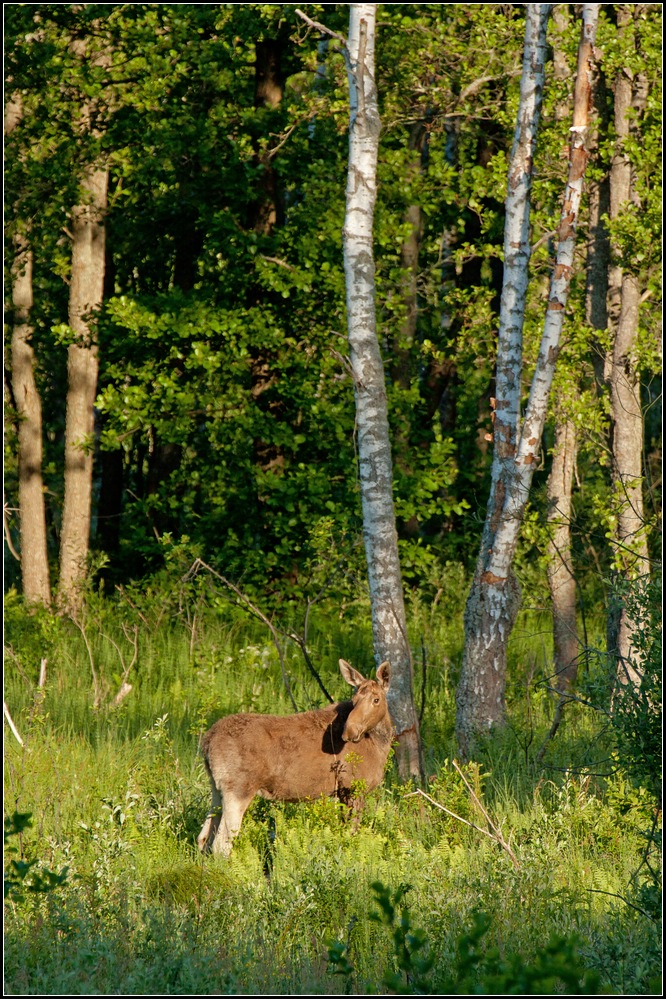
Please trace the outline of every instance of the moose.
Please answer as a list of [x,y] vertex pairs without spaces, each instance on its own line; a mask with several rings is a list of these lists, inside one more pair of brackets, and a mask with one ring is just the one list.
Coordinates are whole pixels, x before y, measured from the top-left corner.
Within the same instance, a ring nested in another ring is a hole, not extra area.
[[284,716],[244,713],[226,716],[217,721],[202,738],[201,747],[212,790],[212,806],[197,839],[199,850],[229,856],[249,804],[256,795],[272,800],[291,801],[315,800],[323,795],[338,798],[353,809],[359,808],[358,789],[371,791],[381,783],[393,737],[393,727],[389,713],[386,695],[390,685],[390,663],[385,661],[377,668],[375,680],[368,679],[341,658],[338,663],[343,677],[354,689],[353,698],[321,709]]

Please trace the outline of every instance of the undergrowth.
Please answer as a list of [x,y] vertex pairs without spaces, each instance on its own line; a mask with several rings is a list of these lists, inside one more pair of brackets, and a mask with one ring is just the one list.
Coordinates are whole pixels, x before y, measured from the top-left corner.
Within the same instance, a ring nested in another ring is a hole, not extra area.
[[[5,994],[436,994],[659,993],[660,936],[654,794],[624,770],[604,714],[574,704],[540,764],[536,756],[552,720],[553,703],[538,686],[548,664],[536,639],[529,685],[516,669],[510,725],[472,765],[456,770],[452,728],[457,654],[450,621],[442,628],[425,608],[413,607],[410,638],[425,662],[424,737],[427,779],[423,787],[399,783],[390,769],[382,786],[368,798],[358,831],[353,831],[340,805],[326,799],[302,806],[254,800],[229,860],[200,856],[194,842],[210,803],[208,784],[197,749],[199,735],[222,713],[239,710],[289,712],[283,669],[300,710],[323,703],[322,693],[297,644],[282,637],[281,655],[265,629],[216,597],[196,592],[152,600],[133,594],[118,602],[92,600],[78,625],[43,614],[28,615],[12,595],[7,604],[5,697],[20,742],[5,728]],[[368,672],[372,641],[363,607],[345,613],[320,610],[309,625],[308,650],[324,684],[334,697],[344,697],[336,664],[340,654]],[[125,677],[136,624],[138,637],[137,661]],[[512,853],[487,835],[490,819]],[[124,678],[133,686],[116,707],[112,706]],[[95,677],[101,703],[93,708]],[[416,656],[417,699],[421,672]]]

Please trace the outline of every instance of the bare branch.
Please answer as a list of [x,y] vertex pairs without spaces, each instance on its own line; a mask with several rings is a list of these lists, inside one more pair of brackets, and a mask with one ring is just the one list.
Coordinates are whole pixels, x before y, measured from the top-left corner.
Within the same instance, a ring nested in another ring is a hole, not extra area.
[[297,8],[296,7],[295,12],[309,27],[338,40],[346,50],[347,42],[345,36],[328,28],[319,22],[313,20],[307,16],[304,12]]
[[405,795],[407,797],[419,795],[447,814],[491,839],[505,849],[508,853],[516,869],[518,869],[519,865],[514,853],[506,843],[495,835],[456,814],[444,806],[420,789]]

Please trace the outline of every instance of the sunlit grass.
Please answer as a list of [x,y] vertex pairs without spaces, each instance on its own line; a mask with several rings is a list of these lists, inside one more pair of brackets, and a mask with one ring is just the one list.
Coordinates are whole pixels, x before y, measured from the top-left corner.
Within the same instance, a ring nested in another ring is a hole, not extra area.
[[[410,623],[417,680],[424,648],[426,691],[423,725],[428,801],[388,773],[384,785],[370,795],[357,833],[330,800],[304,805],[254,802],[229,860],[200,856],[194,843],[209,804],[208,784],[197,749],[199,735],[217,716],[239,710],[290,712],[279,656],[263,625],[201,608],[196,628],[181,614],[140,621],[138,657],[129,678],[134,688],[117,708],[109,707],[122,679],[122,663],[109,635],[123,651],[130,648],[118,613],[105,608],[89,626],[88,642],[105,699],[94,709],[91,658],[78,628],[32,619],[15,628],[9,614],[6,698],[24,746],[8,735],[5,757],[5,810],[33,813],[33,827],[14,839],[25,858],[53,871],[69,868],[66,884],[44,895],[11,895],[6,906],[6,981],[12,994],[187,993],[324,994],[377,992],[394,959],[389,931],[368,917],[376,908],[371,883],[409,886],[405,899],[437,956],[432,974],[450,974],[459,940],[477,907],[493,916],[486,945],[531,958],[552,934],[577,935],[586,962],[612,991],[648,993],[659,966],[659,927],[628,904],[651,816],[651,801],[616,774],[603,715],[573,704],[540,765],[535,758],[552,720],[553,695],[525,682],[516,659],[531,647],[523,634],[511,668],[519,693],[509,692],[511,726],[489,743],[469,779],[518,859],[461,819],[488,828],[454,767],[454,697],[462,619],[439,621],[420,608]],[[372,661],[366,618],[329,609],[312,616],[309,651],[331,695],[347,696],[336,665],[340,654],[367,671]],[[299,708],[324,700],[296,645],[284,640],[284,661]],[[353,971],[346,981],[332,974],[326,958],[332,940],[344,942]],[[48,654],[46,687],[36,689],[41,642]],[[528,619],[533,659],[544,657],[542,638]]]

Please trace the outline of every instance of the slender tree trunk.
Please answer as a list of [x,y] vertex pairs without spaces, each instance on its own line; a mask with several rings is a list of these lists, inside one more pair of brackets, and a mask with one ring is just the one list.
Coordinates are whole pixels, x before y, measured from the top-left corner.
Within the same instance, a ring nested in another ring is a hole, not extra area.
[[[23,592],[26,602],[49,605],[51,601],[44,492],[42,473],[42,414],[41,401],[34,376],[35,360],[31,340],[34,331],[29,317],[33,306],[32,253],[28,240],[22,233],[16,233],[14,240],[15,257],[12,266],[12,301],[14,310],[11,349],[12,359],[11,382],[18,419],[18,461],[21,571]],[[22,105],[20,95],[8,101],[5,113],[5,134],[9,135],[19,124],[22,116]]]
[[556,675],[555,686],[561,692],[566,692],[576,681],[580,646],[576,617],[577,589],[572,560],[570,524],[571,520],[573,483],[578,447],[576,430],[573,420],[567,416],[559,420],[556,426],[552,465],[547,487],[548,505],[547,517],[550,530],[547,570],[553,614],[554,666]]
[[34,352],[30,341],[34,331],[29,319],[33,302],[32,279],[32,253],[25,238],[18,235],[15,239],[16,255],[12,269],[12,294],[14,309],[14,324],[12,336],[12,390],[18,414],[18,454],[21,566],[23,593],[27,603],[40,603],[48,607],[51,602],[44,493],[42,474],[42,416],[41,401],[34,377]]
[[470,756],[476,736],[503,722],[505,712],[506,644],[520,604],[520,589],[512,573],[500,579],[489,575],[489,566],[515,459],[520,411],[522,359],[522,332],[528,278],[530,201],[533,161],[545,79],[546,33],[551,4],[529,4],[527,14],[519,112],[510,164],[506,205],[503,287],[500,306],[500,323],[496,370],[496,391],[492,477],[490,494],[475,574],[465,611],[465,644],[461,674],[456,694],[457,711],[456,730],[458,742],[463,756]]
[[599,4],[583,4],[583,29],[579,48],[568,178],[558,233],[556,261],[551,282],[542,340],[522,429],[518,440],[522,327],[528,263],[529,184],[544,75],[546,28],[551,4],[528,5],[519,119],[509,173],[505,243],[505,274],[501,305],[496,387],[495,447],[492,488],[478,563],[465,613],[465,648],[457,696],[457,736],[462,755],[468,758],[478,737],[505,721],[506,647],[520,603],[519,588],[512,572],[512,563],[540,447],[572,271],[577,219],[587,158],[585,139],[590,104],[593,48]]
[[68,612],[76,612],[81,602],[81,588],[85,578],[91,525],[94,414],[94,404],[97,390],[98,356],[93,313],[102,305],[105,265],[105,216],[108,174],[106,169],[91,167],[80,184],[85,198],[72,212],[72,265],[69,306],[69,323],[78,338],[68,349],[68,382],[65,442],[65,489],[61,533],[60,556],[59,605]]
[[[571,542],[572,493],[578,446],[576,427],[570,412],[570,404],[556,399],[554,404],[555,434],[551,470],[547,485],[549,539],[547,549],[547,570],[553,619],[553,630],[555,685],[559,693],[564,693],[576,682],[579,650],[576,610],[577,587],[573,569]],[[566,5],[556,5],[552,15],[558,38],[555,43],[554,62],[556,79],[567,80],[570,71],[565,53],[564,39],[569,23],[569,12]],[[556,119],[562,123],[568,114],[564,101],[556,107]],[[561,698],[557,712],[557,719],[561,716],[564,702]],[[579,377],[574,373],[570,376],[576,385]]]
[[[613,348],[607,369],[611,404],[611,442],[613,499],[616,524],[612,545],[616,570],[621,578],[631,581],[649,570],[643,501],[643,416],[640,393],[640,380],[636,365],[635,346],[639,324],[640,288],[636,276],[624,268],[617,249],[610,268],[608,303],[609,320],[614,333]],[[610,185],[610,221],[616,221],[628,207],[640,208],[633,181],[631,161],[626,146],[630,138],[632,115],[639,111],[644,95],[643,80],[624,67],[618,72],[614,85],[614,108],[616,149],[611,168]],[[634,626],[621,602],[614,606],[612,600],[608,631],[608,652],[618,657],[618,675],[621,682],[640,683],[640,674],[636,666],[632,640]],[[629,33],[633,19],[644,5],[619,5],[617,15],[619,32]]]
[[393,479],[384,372],[376,330],[373,234],[377,159],[380,128],[374,72],[376,3],[351,4],[348,46],[348,71],[350,98],[349,162],[343,235],[349,344],[355,391],[360,479],[365,544],[372,611],[374,650],[377,664],[388,659],[392,667],[392,682],[388,698],[399,742],[398,761],[401,774],[419,776],[422,771],[418,720],[414,706],[411,653],[408,642],[392,492]]

